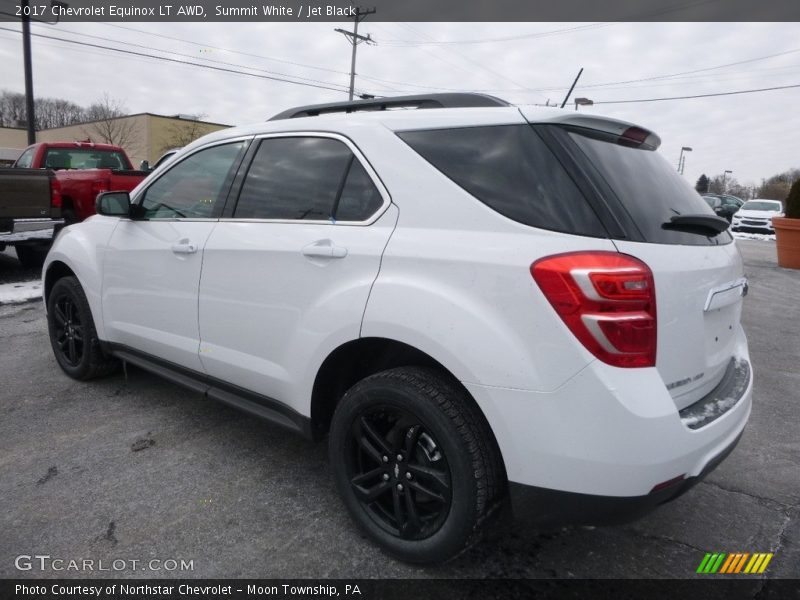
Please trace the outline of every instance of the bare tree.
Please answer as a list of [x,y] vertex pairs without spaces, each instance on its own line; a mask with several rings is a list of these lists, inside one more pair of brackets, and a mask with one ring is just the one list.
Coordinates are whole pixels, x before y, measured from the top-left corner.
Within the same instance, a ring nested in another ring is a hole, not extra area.
[[190,115],[187,119],[180,118],[173,121],[167,128],[167,141],[163,143],[159,151],[163,153],[170,149],[183,147],[209,132],[209,128],[200,122],[206,115],[204,114]]
[[800,169],[793,168],[781,173],[776,174],[762,181],[762,183],[757,193],[758,197],[768,199],[783,200],[787,197],[792,184],[800,178]]
[[712,176],[709,181],[708,192],[715,194],[724,194],[729,193],[730,189],[734,187],[740,187],[738,182],[735,177],[720,175]]
[[0,126],[9,127],[15,127],[26,120],[25,98],[23,94],[15,93],[4,90],[0,95]]
[[[35,98],[35,128],[38,130],[68,126],[84,121],[84,108],[67,100],[55,98]],[[0,94],[0,126],[9,127],[17,126],[27,121],[25,102],[25,95],[4,90]]]
[[139,143],[139,134],[133,121],[124,118],[127,114],[127,109],[121,101],[111,98],[106,91],[102,98],[88,107],[84,113],[85,126],[82,128],[85,134],[93,141],[116,145],[127,149]]

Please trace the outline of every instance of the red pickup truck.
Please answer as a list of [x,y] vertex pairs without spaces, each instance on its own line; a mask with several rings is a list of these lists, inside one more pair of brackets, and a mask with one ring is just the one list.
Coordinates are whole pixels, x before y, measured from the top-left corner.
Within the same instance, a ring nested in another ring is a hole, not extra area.
[[130,160],[123,149],[117,146],[87,142],[43,142],[28,146],[10,169],[0,169],[0,252],[7,246],[14,246],[21,262],[28,267],[41,264],[52,240],[54,229],[57,224],[69,224],[81,221],[95,213],[95,199],[101,191],[130,191],[150,173],[133,170]]
[[95,200],[98,193],[106,191],[131,191],[149,172],[134,170],[128,157],[124,150],[118,146],[85,142],[43,142],[29,146],[16,161],[13,168],[50,169],[55,171],[55,178],[60,183],[61,205],[61,215],[67,224],[83,220],[95,213]]

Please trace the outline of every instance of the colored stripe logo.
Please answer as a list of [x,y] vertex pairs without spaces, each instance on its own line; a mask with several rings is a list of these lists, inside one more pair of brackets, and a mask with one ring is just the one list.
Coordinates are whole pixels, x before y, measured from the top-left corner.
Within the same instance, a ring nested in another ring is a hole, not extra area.
[[700,574],[760,574],[764,573],[773,556],[773,553],[706,553],[696,572]]

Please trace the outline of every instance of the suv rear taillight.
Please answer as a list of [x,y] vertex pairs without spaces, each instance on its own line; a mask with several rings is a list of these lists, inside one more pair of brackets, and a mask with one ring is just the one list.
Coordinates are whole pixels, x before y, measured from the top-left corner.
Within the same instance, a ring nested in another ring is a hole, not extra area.
[[604,251],[592,251],[561,254],[543,258],[533,263],[530,268],[531,274],[547,299],[570,330],[587,349],[599,359],[613,366],[629,368],[655,366],[657,330],[655,287],[652,272],[645,263],[629,255]]

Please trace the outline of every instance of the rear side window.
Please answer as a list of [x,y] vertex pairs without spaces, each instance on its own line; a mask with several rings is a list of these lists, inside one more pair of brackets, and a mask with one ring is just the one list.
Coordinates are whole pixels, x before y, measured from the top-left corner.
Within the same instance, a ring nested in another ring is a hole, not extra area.
[[35,148],[28,148],[19,158],[14,166],[17,168],[31,168],[32,163],[35,150]]
[[367,219],[380,208],[383,202],[382,197],[364,168],[358,160],[353,157],[345,184],[340,197],[335,214],[336,220],[345,221],[362,221]]
[[347,145],[337,139],[318,137],[288,137],[284,138],[269,138],[262,141],[253,159],[242,187],[233,218],[292,220],[331,220],[358,221],[367,220],[382,204],[382,198],[363,167]]
[[[654,151],[620,145],[597,137],[589,137],[578,131],[570,131],[569,136],[598,171],[630,216],[646,241],[651,243],[693,245],[714,245],[728,243],[733,239],[727,231],[714,235],[704,235],[664,227],[674,215],[706,214],[715,215],[710,206],[675,169],[661,155]],[[714,206],[719,205],[719,199],[711,196]]]
[[539,228],[595,237],[607,237],[606,231],[580,191],[559,162],[536,132],[529,125],[504,125],[402,132],[397,134],[418,153],[445,175],[476,198],[494,210],[515,221]]

